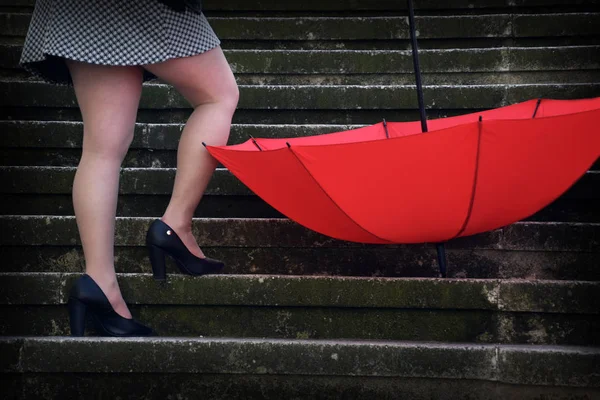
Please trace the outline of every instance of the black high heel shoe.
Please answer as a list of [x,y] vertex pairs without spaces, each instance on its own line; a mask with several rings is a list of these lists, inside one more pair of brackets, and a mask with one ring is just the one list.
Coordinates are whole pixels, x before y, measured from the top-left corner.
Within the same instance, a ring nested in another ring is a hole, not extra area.
[[90,314],[95,324],[98,332],[104,336],[122,337],[141,336],[149,336],[154,334],[152,329],[134,320],[123,317],[114,311],[112,306],[103,291],[89,275],[85,274],[76,281],[71,289],[68,304],[70,320],[71,336],[84,336],[85,330],[86,314]]
[[224,263],[218,260],[207,258],[199,258],[192,254],[178,236],[175,231],[162,221],[157,218],[151,225],[147,233],[146,242],[149,252],[149,256],[152,267],[154,278],[159,281],[166,281],[166,272],[165,255],[169,255],[176,263],[182,273],[195,276],[220,273],[224,267]]

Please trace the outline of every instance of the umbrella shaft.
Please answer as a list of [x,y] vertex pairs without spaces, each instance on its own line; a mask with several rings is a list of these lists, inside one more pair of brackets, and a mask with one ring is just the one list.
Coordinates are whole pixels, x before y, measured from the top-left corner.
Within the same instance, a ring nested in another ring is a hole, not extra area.
[[422,130],[422,132],[428,132],[423,96],[423,93],[421,79],[420,67],[417,41],[415,32],[414,9],[412,0],[407,0],[408,5],[410,33],[411,39],[413,61],[415,73],[417,90],[418,101]]
[[436,243],[437,256],[438,264],[440,271],[442,277],[445,278],[447,275],[447,259],[445,249],[445,245],[442,243],[438,243],[437,245]]

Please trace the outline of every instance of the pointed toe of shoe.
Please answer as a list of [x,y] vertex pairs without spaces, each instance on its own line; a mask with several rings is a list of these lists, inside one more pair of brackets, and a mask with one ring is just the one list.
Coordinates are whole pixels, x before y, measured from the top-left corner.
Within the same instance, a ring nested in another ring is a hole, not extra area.
[[205,259],[206,265],[205,270],[205,274],[218,274],[223,273],[223,271],[225,267],[225,263],[219,260],[212,259],[208,258]]
[[135,332],[135,336],[158,336],[156,332],[151,328],[136,321],[136,323],[138,326]]

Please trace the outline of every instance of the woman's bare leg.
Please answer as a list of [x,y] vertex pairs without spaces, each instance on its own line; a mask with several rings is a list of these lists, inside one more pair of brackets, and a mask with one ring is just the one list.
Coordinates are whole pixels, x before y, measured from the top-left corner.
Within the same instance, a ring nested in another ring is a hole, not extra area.
[[85,257],[86,271],[101,288],[117,313],[126,318],[131,318],[130,312],[122,297],[117,281],[114,268],[114,234],[120,167],[132,139],[142,86],[142,69],[138,67],[101,66],[72,61],[67,62],[74,83],[74,87],[84,124],[83,152],[73,183],[73,201],[76,217]]
[[148,70],[163,80],[173,85],[191,104],[194,110],[186,124],[179,143],[177,159],[177,170],[172,197],[162,219],[168,225],[172,227],[190,251],[198,257],[205,257],[191,232],[191,225],[193,214],[199,203],[216,166],[216,162],[204,148],[202,142],[212,145],[226,145],[229,136],[231,120],[237,105],[239,95],[236,81],[220,47],[218,47],[199,55],[169,60],[165,62],[143,66]]

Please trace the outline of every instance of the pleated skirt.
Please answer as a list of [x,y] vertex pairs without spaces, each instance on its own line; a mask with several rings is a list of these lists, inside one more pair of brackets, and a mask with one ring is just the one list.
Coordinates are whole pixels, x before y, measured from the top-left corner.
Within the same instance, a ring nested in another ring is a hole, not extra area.
[[[91,1],[71,0],[37,0],[25,42],[20,62],[25,69],[46,82],[71,85],[72,83],[64,58],[93,64],[123,66],[154,64],[174,58],[186,57],[202,53],[220,45],[220,41],[202,13],[189,10],[182,12],[174,10],[155,0],[95,0]],[[156,78],[146,71],[144,80]]]

